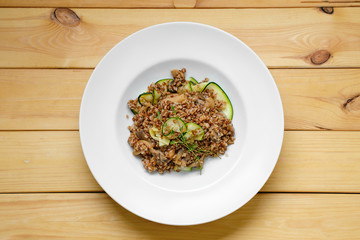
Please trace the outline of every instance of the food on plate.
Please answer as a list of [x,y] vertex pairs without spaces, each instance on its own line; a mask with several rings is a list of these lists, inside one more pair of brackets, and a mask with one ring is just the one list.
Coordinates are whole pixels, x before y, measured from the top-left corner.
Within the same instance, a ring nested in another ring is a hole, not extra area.
[[146,170],[150,172],[156,171],[160,173],[175,171],[183,171],[202,170],[206,157],[219,157],[224,154],[228,146],[234,143],[234,138],[235,131],[232,123],[233,109],[231,102],[224,90],[216,82],[210,82],[207,78],[199,83],[194,77],[185,78],[186,68],[181,70],[175,69],[171,71],[173,78],[167,78],[159,80],[149,86],[146,92],[142,93],[135,99],[129,101],[128,106],[134,114],[133,119],[133,125],[129,126],[130,134],[128,141],[133,150],[133,154],[142,158],[142,162]]

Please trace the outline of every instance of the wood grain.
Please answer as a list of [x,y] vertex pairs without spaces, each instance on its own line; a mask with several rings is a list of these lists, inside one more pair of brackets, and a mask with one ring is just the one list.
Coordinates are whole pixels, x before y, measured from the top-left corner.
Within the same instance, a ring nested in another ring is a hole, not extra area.
[[319,132],[309,131],[290,131],[285,133],[283,145],[279,160],[270,178],[261,191],[278,192],[355,192],[360,193],[360,132],[350,132],[346,131],[336,132],[323,131]]
[[[23,132],[19,131],[13,132],[0,132],[0,192],[65,192],[88,191],[102,191],[93,178],[84,159],[79,140],[78,132],[72,131],[29,131]],[[283,148],[277,165],[272,175],[262,190],[272,192],[355,192],[360,193],[360,132],[352,132],[342,131],[338,132],[310,131],[290,131],[285,133]]]
[[56,70],[36,69],[32,70],[26,69],[2,69],[0,72],[0,129],[74,129],[78,130],[78,120],[81,98],[87,82],[91,74],[92,70]]
[[280,92],[283,103],[285,118],[285,129],[298,130],[308,129],[315,130],[360,130],[360,92],[360,69],[328,69],[324,70],[320,69],[299,69],[277,70],[273,69],[271,72],[276,82]]
[[[78,130],[78,119],[81,97],[92,70],[108,50],[130,34],[150,25],[172,21],[193,21],[212,25],[230,32],[253,48],[271,70],[281,94],[285,113],[285,128],[289,130],[360,130],[360,69],[350,69],[360,67],[360,8],[348,8],[360,6],[360,1],[338,0],[268,0],[131,0],[46,0],[0,0],[0,239],[175,239],[253,240],[274,239],[316,239],[349,240],[360,238],[360,131],[286,131],[282,151],[276,168],[259,194],[242,208],[226,217],[211,223],[181,228],[153,223],[136,216],[118,205],[104,193],[91,174],[82,153]],[[47,131],[43,130],[68,130],[64,131]]]
[[75,1],[71,0],[49,0],[45,1],[39,0],[0,0],[0,7],[72,7],[103,8],[169,8],[180,7],[211,8],[256,8],[279,7],[318,7],[331,6],[329,7],[339,6],[343,7],[360,6],[360,2],[355,0],[287,0],[240,0],[196,0],[139,0],[79,0]]
[[233,34],[251,47],[264,61],[270,68],[305,68],[360,67],[360,12],[360,8],[336,8],[333,14],[327,14],[315,8],[253,9],[160,9],[73,9],[75,15],[70,12],[68,18],[80,19],[80,23],[75,26],[64,25],[53,14],[54,9],[2,8],[0,12],[0,68],[89,68],[94,67],[104,55],[108,51],[118,42],[130,34],[150,25],[172,21],[193,21],[213,25]]
[[360,2],[355,0],[356,1],[348,0],[285,0],[287,1],[281,0],[240,0],[242,1],[236,0],[225,0],[227,1],[219,0],[197,0],[196,7],[201,8],[255,8],[259,7],[263,8],[270,7],[324,7],[348,6],[349,7],[360,6]]
[[[91,74],[92,70],[50,69],[0,69],[0,130],[77,130],[80,104],[85,85]],[[271,72],[279,88],[283,103],[285,115],[285,128],[289,130],[322,130],[326,129],[337,130],[360,130],[360,96],[360,81],[360,69],[272,69]]]
[[253,240],[274,239],[313,239],[350,240],[357,239],[360,233],[360,195],[298,194],[259,194],[243,207],[222,219],[209,223],[200,225],[180,227],[159,224],[145,220],[131,213],[120,206],[103,193],[77,194],[6,194],[0,195],[0,213],[2,220],[0,227],[0,236],[4,239],[88,239],[90,235],[92,239],[165,239],[170,240],[191,239],[224,239],[228,240],[243,239]]
[[78,132],[64,131],[49,132],[38,131],[34,132],[0,132],[0,192],[43,192],[64,191],[68,192],[79,191],[101,191],[102,189],[97,184],[90,172],[83,155],[80,143]]

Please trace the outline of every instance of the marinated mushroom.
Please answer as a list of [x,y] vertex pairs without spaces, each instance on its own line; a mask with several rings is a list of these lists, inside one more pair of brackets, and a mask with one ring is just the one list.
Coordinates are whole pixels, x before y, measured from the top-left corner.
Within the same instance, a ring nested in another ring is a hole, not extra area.
[[[143,152],[147,151],[146,150],[150,151],[150,152],[154,158],[157,162],[164,162],[168,161],[168,160],[165,155],[161,151],[154,149],[150,142],[148,141],[143,140],[139,140],[138,143],[142,144],[148,148]],[[135,154],[134,152],[134,155],[138,155],[140,154]],[[142,152],[141,153],[142,155]]]
[[163,99],[174,103],[180,103],[186,100],[186,96],[183,94],[175,94],[171,95]]
[[211,109],[215,107],[215,102],[213,98],[209,97],[205,99],[205,107],[210,108]]
[[141,131],[138,131],[135,133],[136,137],[140,140],[146,140],[146,135],[144,130],[139,130]]

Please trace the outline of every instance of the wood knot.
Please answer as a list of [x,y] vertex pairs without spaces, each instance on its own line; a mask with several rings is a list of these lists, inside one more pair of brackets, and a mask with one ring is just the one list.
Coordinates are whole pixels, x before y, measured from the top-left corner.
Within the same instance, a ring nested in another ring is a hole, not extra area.
[[360,94],[359,94],[357,95],[356,95],[352,97],[347,99],[343,105],[343,109],[346,110],[351,111],[355,111],[360,110]]
[[65,26],[74,27],[79,25],[81,20],[76,13],[72,10],[68,8],[56,8],[53,12],[53,18],[56,20],[61,24]]
[[321,11],[327,14],[333,14],[334,12],[334,8],[332,7],[321,7],[321,9],[320,7]]
[[329,51],[325,50],[319,50],[311,54],[310,58],[312,63],[315,65],[320,65],[326,62],[327,62],[331,55]]
[[324,127],[317,125],[315,125],[315,128],[322,130],[332,130],[332,129]]

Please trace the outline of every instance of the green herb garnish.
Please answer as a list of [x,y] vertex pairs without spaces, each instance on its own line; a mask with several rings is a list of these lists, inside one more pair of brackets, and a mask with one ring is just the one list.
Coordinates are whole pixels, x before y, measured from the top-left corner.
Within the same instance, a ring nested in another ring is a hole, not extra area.
[[157,118],[161,121],[162,121],[161,116],[161,114],[159,110],[157,113]]
[[170,142],[170,146],[171,145],[175,144],[176,148],[178,143],[176,140],[171,140]]
[[189,152],[195,155],[195,153],[204,153],[210,155],[214,155],[220,158],[221,157],[217,154],[209,150],[204,150],[204,149],[197,146],[197,144],[193,143],[188,143],[186,138],[181,135],[177,138],[181,141],[179,143],[183,145]]

